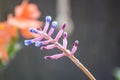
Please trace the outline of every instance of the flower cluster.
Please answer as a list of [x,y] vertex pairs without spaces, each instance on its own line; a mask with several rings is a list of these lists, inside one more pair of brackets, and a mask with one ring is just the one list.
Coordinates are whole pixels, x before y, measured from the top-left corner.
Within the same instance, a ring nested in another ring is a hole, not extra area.
[[0,22],[0,67],[8,63],[10,59],[14,56],[19,47],[15,47],[18,46],[18,39],[19,35],[18,32],[20,29],[21,35],[25,38],[30,38],[39,36],[38,34],[34,34],[30,32],[29,33],[29,29],[32,25],[33,28],[40,28],[42,26],[43,22],[39,20],[37,19],[39,19],[41,14],[36,4],[32,3],[28,3],[30,2],[27,0],[23,0],[21,4],[16,6],[15,7],[13,15],[12,13],[8,14],[7,18],[8,19],[2,22]]
[[[39,37],[37,37],[33,39],[29,40],[25,40],[24,43],[26,46],[27,46],[34,43],[36,47],[40,47],[41,50],[45,50],[52,49],[56,47],[62,51],[62,53],[57,54],[50,56],[46,56],[43,58],[48,59],[58,59],[64,56],[73,56],[77,49],[79,41],[77,40],[75,41],[73,46],[71,50],[71,51],[67,49],[67,43],[68,45],[67,36],[67,32],[64,32],[64,30],[66,26],[66,24],[63,24],[61,28],[54,39],[53,40],[52,35],[54,31],[57,26],[57,22],[56,21],[52,21],[52,24],[51,21],[52,20],[51,16],[46,16],[46,20],[44,28],[40,30],[36,28],[30,28],[30,32],[37,34],[39,34]],[[63,35],[63,43],[62,45],[58,42],[59,40]],[[49,31],[48,30],[48,29],[50,25],[51,22],[51,27]]]
[[[52,38],[52,34],[53,34],[56,27],[57,27],[57,23],[56,21],[52,21],[52,24],[51,21],[52,20],[51,16],[46,16],[46,20],[45,25],[43,28],[43,29],[34,28],[30,28],[30,30],[28,30],[32,33],[40,35],[39,36],[33,39],[23,41],[25,42],[23,43],[27,46],[29,46],[29,45],[34,43],[36,47],[40,47],[41,50],[46,50],[55,48],[55,47],[62,51],[62,53],[56,54],[49,56],[45,56],[44,59],[58,59],[64,56],[67,56],[71,61],[75,63],[77,67],[83,71],[90,79],[91,80],[96,80],[94,77],[82,63],[77,59],[74,55],[77,49],[79,42],[78,40],[75,41],[73,46],[71,50],[68,50],[67,47],[68,42],[67,39],[67,32],[64,32],[64,30],[66,26],[66,24],[63,24],[61,28],[58,32],[55,38]],[[59,40],[63,35],[63,43],[62,46],[59,42]],[[50,30],[48,30],[50,25],[51,22],[51,25]]]

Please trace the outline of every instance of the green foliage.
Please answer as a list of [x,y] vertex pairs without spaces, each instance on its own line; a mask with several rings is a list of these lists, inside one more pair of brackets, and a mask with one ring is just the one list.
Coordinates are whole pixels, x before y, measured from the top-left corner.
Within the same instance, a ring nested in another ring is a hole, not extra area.
[[[16,37],[14,38],[12,38],[10,42],[6,48],[6,49],[8,53],[9,59],[15,58],[14,57],[18,50],[20,50],[20,44],[18,42],[18,38]],[[6,65],[5,63],[4,65],[0,59],[0,69],[4,68]]]
[[120,68],[116,68],[114,72],[115,80],[120,80]]

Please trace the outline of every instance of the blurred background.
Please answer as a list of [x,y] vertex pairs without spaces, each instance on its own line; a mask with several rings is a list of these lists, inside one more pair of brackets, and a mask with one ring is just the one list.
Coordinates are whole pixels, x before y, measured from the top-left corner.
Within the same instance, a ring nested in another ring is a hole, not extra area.
[[[116,80],[114,74],[114,70],[115,72],[116,68],[120,67],[120,1],[118,0],[69,0],[69,5],[67,6],[71,9],[66,9],[70,14],[66,18],[70,17],[70,19],[72,27],[67,27],[73,30],[72,32],[70,29],[70,34],[68,38],[68,45],[69,43],[68,49],[71,49],[73,44],[77,38],[80,42],[78,49],[75,55],[88,69],[95,77],[98,80]],[[0,71],[0,80],[89,80],[87,76],[80,70],[76,67],[77,66],[66,57],[56,60],[44,60],[44,56],[53,54],[60,51],[58,50],[41,51],[39,48],[34,47],[34,45],[27,46],[29,47],[24,46],[24,42],[25,38],[23,38],[20,34],[19,42],[22,46],[22,50],[18,51],[16,55],[3,70]],[[52,16],[53,20],[59,20],[58,9],[58,0],[30,0],[29,2],[35,3],[39,8],[40,12],[41,10],[41,15],[40,19],[41,21],[45,21],[45,16],[49,15]],[[0,21],[2,21],[6,20],[9,13],[13,13],[14,9],[14,7],[22,2],[22,0],[0,0]],[[64,4],[64,0],[62,0],[63,4],[61,9],[65,9],[66,4]],[[67,20],[69,19],[64,19]],[[56,32],[57,34],[57,29]]]

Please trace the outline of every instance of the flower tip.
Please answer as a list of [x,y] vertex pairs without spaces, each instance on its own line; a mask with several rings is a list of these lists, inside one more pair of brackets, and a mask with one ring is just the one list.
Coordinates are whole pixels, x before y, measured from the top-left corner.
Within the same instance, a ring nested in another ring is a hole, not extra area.
[[29,40],[25,40],[24,42],[25,46],[28,46],[34,42],[35,41]]
[[40,30],[42,29],[38,27],[35,29]]
[[57,27],[57,23],[58,22],[54,21],[52,22],[52,26],[50,27],[55,28]]
[[30,28],[29,31],[32,32],[33,30],[33,28]]
[[44,46],[40,48],[42,50],[46,50],[46,48]]
[[44,59],[52,59],[52,57],[50,56],[45,56]]
[[63,37],[66,38],[67,36],[67,32],[64,32],[64,33]]
[[34,33],[38,33],[39,32],[35,29],[32,28],[31,27],[29,31]]
[[46,22],[50,22],[52,19],[52,17],[50,16],[46,16]]
[[40,41],[36,41],[35,44],[36,47],[40,47],[42,44]]
[[79,42],[77,39],[74,44],[76,46],[78,46]]
[[66,23],[64,23],[62,27],[63,30],[66,26]]

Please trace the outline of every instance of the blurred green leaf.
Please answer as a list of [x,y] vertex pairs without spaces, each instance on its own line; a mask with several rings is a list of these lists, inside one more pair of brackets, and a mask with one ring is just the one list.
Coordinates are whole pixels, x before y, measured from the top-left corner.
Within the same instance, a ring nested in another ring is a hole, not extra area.
[[114,74],[116,80],[120,80],[120,68],[119,67],[115,69]]
[[[18,42],[18,37],[13,37],[15,38],[12,38],[10,42],[7,46],[6,49],[8,53],[9,58],[10,60],[16,55],[17,51],[21,49],[21,46]],[[4,68],[6,65],[2,63],[1,59],[0,61],[0,69]]]

